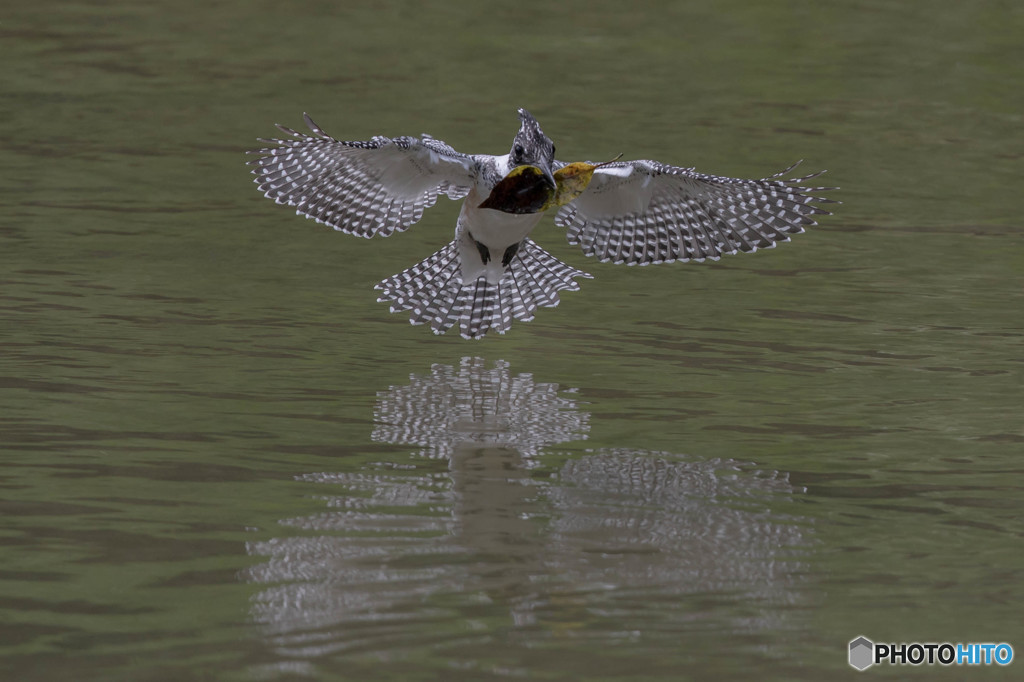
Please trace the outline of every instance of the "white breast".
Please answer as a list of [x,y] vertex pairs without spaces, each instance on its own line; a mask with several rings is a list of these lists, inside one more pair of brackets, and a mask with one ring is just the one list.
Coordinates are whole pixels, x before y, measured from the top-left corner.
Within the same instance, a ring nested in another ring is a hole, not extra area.
[[[501,261],[507,248],[523,240],[534,228],[543,216],[542,213],[517,215],[491,209],[477,208],[487,197],[475,188],[467,197],[463,204],[456,230],[456,237],[460,245],[463,282],[470,282],[484,272],[492,285],[499,282],[505,270]],[[474,241],[485,245],[490,255],[489,263],[484,264]]]
[[544,215],[542,213],[528,214],[512,214],[492,209],[482,209],[477,207],[487,198],[474,189],[467,197],[462,208],[459,222],[462,227],[469,230],[475,240],[487,245],[490,250],[503,250],[509,246],[522,240],[530,233]]

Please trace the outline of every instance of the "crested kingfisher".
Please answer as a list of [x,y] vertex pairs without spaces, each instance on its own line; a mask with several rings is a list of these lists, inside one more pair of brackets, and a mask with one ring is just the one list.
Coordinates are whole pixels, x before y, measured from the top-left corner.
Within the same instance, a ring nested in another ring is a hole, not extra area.
[[[548,206],[559,206],[554,223],[567,229],[567,240],[603,262],[643,265],[706,259],[772,247],[816,223],[813,215],[830,213],[816,204],[833,201],[817,195],[831,187],[809,187],[802,184],[824,172],[784,180],[795,165],[768,178],[749,180],[716,176],[649,160],[565,164],[555,159],[555,146],[529,112],[519,108],[520,126],[506,155],[463,154],[431,136],[374,137],[368,141],[342,141],[327,135],[307,114],[303,116],[313,135],[277,125],[291,139],[260,139],[271,146],[250,152],[257,157],[249,161],[259,190],[278,203],[293,206],[298,213],[342,232],[367,238],[407,230],[442,195],[463,202],[452,241],[421,262],[376,284],[382,302],[391,302],[391,312],[410,310],[411,324],[428,323],[438,335],[457,324],[463,338],[482,338],[489,330],[504,334],[514,320],[532,321],[538,306],[557,306],[561,290],[579,290],[577,279],[592,276],[559,261],[528,237]],[[523,203],[515,197],[540,190],[540,200]],[[565,171],[587,171],[571,182]]]

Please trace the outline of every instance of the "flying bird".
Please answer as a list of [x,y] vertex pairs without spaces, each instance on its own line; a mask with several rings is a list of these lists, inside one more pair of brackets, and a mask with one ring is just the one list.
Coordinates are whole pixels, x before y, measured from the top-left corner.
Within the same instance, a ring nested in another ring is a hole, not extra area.
[[802,185],[825,171],[797,178],[783,178],[797,165],[766,178],[749,180],[710,175],[650,160],[566,164],[555,159],[555,146],[529,112],[519,108],[520,126],[506,155],[463,154],[431,136],[374,137],[367,141],[342,141],[329,136],[305,113],[310,135],[277,125],[289,138],[259,140],[271,146],[249,152],[257,156],[249,161],[259,190],[278,203],[295,207],[296,212],[345,233],[368,238],[402,232],[417,222],[441,195],[463,201],[453,240],[423,261],[377,284],[380,302],[390,302],[392,312],[409,310],[412,324],[428,324],[439,335],[457,324],[463,338],[482,338],[489,330],[504,334],[515,320],[531,321],[538,307],[558,305],[560,290],[578,291],[578,279],[592,276],[564,263],[540,247],[529,236],[548,207],[559,207],[553,222],[567,230],[567,241],[603,262],[643,265],[705,259],[773,247],[816,223],[814,215],[830,213],[816,204],[833,201],[818,194],[835,188]]

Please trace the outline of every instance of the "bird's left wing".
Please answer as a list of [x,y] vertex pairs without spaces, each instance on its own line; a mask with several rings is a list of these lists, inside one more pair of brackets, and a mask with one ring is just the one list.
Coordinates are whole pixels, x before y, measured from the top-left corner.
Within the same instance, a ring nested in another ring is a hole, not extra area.
[[606,261],[636,265],[691,260],[718,259],[721,255],[772,247],[816,223],[813,215],[830,213],[815,204],[832,201],[815,194],[835,188],[802,186],[821,172],[797,178],[783,179],[796,165],[766,179],[747,180],[702,174],[693,170],[646,160],[610,163],[596,170],[588,187],[579,197],[562,208],[555,216],[555,223],[567,229],[568,242],[580,245],[585,254]]
[[293,205],[298,213],[346,233],[369,238],[375,235],[387,236],[406,229],[422,217],[423,210],[433,205],[442,193],[453,199],[464,198],[473,186],[478,167],[472,156],[461,154],[445,143],[425,135],[420,138],[377,136],[368,141],[339,141],[328,135],[304,113],[304,120],[314,134],[308,135],[279,125],[278,129],[295,139],[262,139],[274,146],[252,151],[258,157],[250,161],[258,188],[277,203]]

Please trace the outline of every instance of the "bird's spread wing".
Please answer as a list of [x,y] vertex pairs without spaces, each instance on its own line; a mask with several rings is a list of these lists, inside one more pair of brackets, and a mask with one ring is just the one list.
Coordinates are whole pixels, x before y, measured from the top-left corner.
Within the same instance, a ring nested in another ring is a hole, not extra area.
[[307,114],[303,116],[313,135],[303,134],[282,126],[277,127],[294,139],[265,139],[260,141],[276,145],[251,152],[259,156],[250,161],[259,189],[276,202],[296,207],[297,213],[347,233],[369,238],[375,235],[387,236],[406,229],[422,217],[423,210],[433,205],[442,192],[452,199],[465,198],[473,185],[477,164],[471,156],[459,153],[445,143],[425,135],[420,138],[404,137],[390,138],[379,136],[367,141],[339,141],[327,135]]
[[815,204],[832,201],[815,194],[835,188],[802,186],[821,172],[798,178],[783,179],[796,165],[766,179],[747,180],[702,174],[690,168],[682,168],[645,160],[611,163],[596,170],[588,187],[577,199],[562,208],[555,217],[556,224],[566,228],[570,244],[579,244],[586,255],[599,257],[603,261],[642,265],[675,261],[717,259],[722,255],[773,247],[777,242],[789,240],[789,235],[804,232],[804,226],[816,224],[813,215],[829,213]]

